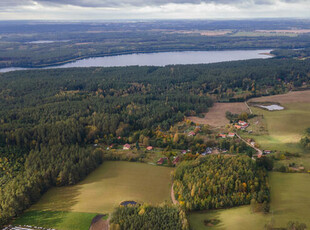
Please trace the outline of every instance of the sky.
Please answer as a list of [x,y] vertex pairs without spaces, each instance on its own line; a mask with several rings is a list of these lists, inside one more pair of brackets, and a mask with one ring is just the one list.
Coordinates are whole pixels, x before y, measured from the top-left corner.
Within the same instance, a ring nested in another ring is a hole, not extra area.
[[236,19],[259,18],[310,18],[310,0],[0,0],[0,20],[106,20],[129,19]]

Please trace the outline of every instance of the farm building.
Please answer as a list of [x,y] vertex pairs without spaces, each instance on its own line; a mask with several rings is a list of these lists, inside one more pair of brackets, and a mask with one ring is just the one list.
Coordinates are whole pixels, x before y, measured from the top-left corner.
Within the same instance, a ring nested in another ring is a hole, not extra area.
[[243,126],[247,125],[247,122],[240,120],[238,121],[238,125]]
[[195,136],[197,134],[195,132],[191,131],[188,133],[188,136]]
[[243,129],[243,130],[247,128],[249,125],[250,124],[244,121],[239,120],[237,125],[241,127],[239,128],[237,128],[235,124],[235,127],[238,129]]
[[180,157],[178,156],[176,157],[175,158],[172,163],[174,164],[172,165],[176,165],[179,161],[180,163]]
[[123,150],[128,150],[132,147],[128,144],[125,144],[123,147]]
[[165,158],[160,158],[157,162],[158,165],[162,165],[165,161],[166,160],[167,160],[166,156]]
[[273,151],[269,150],[264,150],[263,153],[265,154],[269,154]]

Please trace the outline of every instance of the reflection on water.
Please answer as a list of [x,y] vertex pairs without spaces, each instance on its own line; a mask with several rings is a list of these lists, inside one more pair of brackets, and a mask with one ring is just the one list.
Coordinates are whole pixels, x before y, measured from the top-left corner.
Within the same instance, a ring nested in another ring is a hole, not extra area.
[[[204,64],[221,62],[230,61],[245,60],[261,58],[260,59],[270,58],[272,56],[264,55],[272,50],[234,50],[232,51],[195,51],[173,52],[151,53],[130,54],[126,55],[109,56],[103,57],[87,58],[62,65],[46,67],[44,69],[60,68],[83,67],[103,67],[126,66],[132,66],[136,65],[141,66],[161,66],[181,64]],[[7,72],[19,70],[34,69],[32,68],[24,68],[12,67],[10,68],[6,68],[0,69],[0,72]]]

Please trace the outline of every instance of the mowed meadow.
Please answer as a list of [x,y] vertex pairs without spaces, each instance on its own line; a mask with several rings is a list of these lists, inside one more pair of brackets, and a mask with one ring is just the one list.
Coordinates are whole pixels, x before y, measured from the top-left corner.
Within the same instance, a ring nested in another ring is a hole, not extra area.
[[[310,152],[303,149],[299,143],[302,136],[306,128],[310,127],[310,91],[298,91],[292,92],[286,94],[271,96],[257,98],[250,100],[253,102],[272,102],[281,104],[284,108],[284,110],[278,111],[269,111],[255,107],[251,107],[254,114],[262,115],[268,132],[260,135],[243,135],[246,137],[254,138],[257,143],[259,144],[261,149],[266,149],[275,150],[283,152],[287,151],[293,153],[299,153],[301,157],[292,159],[296,164],[302,164],[306,169],[310,169]],[[291,160],[284,160],[289,164]],[[250,122],[254,125],[255,125],[255,122]]]
[[[24,224],[55,228],[65,230],[87,229],[90,225],[92,218],[98,214],[108,214],[123,201],[133,200],[139,202],[144,202],[152,204],[158,204],[166,201],[170,203],[171,175],[172,168],[156,166],[150,164],[119,161],[106,161],[82,181],[74,186],[54,187],[50,189],[43,195],[41,199],[28,210],[20,218],[15,221],[15,224]],[[77,229],[78,223],[82,225]]]
[[298,144],[303,133],[307,127],[310,127],[310,91],[299,91],[297,92],[291,92],[287,94],[272,96],[256,98],[251,100],[251,102],[270,102],[279,103],[286,109],[279,111],[269,111],[256,107],[252,107],[253,113],[256,114],[263,115],[267,125],[268,135],[262,135],[256,137],[259,144],[265,149],[270,149],[285,150],[293,152],[297,152],[301,150]]
[[[288,221],[298,221],[307,225],[310,226],[310,201],[308,196],[308,192],[310,188],[310,174],[294,173],[283,173],[273,172],[269,174],[271,190],[271,209],[269,214],[256,213],[252,213],[249,205],[227,209],[217,210],[205,212],[198,212],[190,214],[189,217],[190,225],[193,230],[218,230],[222,229],[239,230],[259,230],[264,229],[266,224],[273,223],[275,227],[285,227]],[[205,226],[204,221],[207,219],[217,219],[220,221],[217,225],[211,226]]]

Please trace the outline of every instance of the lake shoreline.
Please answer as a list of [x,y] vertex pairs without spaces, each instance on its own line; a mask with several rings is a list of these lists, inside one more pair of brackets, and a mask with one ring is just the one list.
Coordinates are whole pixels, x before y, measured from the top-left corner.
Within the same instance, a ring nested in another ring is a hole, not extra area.
[[[269,54],[272,50],[262,49],[257,50],[249,49],[243,49],[241,50],[205,50],[207,51],[199,50],[172,51],[164,51],[149,52],[145,51],[125,52],[121,52],[113,54],[107,54],[87,56],[78,57],[64,61],[49,64],[45,64],[32,66],[15,66],[0,68],[0,73],[4,73],[9,72],[21,70],[34,70],[59,68],[82,67],[117,67],[132,66],[136,65],[141,66],[160,66],[173,65],[196,64],[204,64],[224,62],[231,61],[245,60],[256,59],[256,58],[261,59],[271,58]],[[227,57],[222,60],[216,61],[201,61],[201,63],[191,63],[191,60],[185,63],[177,63],[155,64],[151,63],[145,64],[138,64],[140,63],[126,65],[122,64],[110,65],[99,64],[93,65],[89,64],[88,66],[66,66],[72,64],[73,65],[76,63],[83,61],[94,61],[95,59],[114,58],[121,58],[130,56],[149,55],[164,55],[179,54],[177,55],[189,54],[212,53],[232,53],[234,52],[241,52],[246,53],[255,52],[256,57],[243,57],[235,59],[236,58]]]

